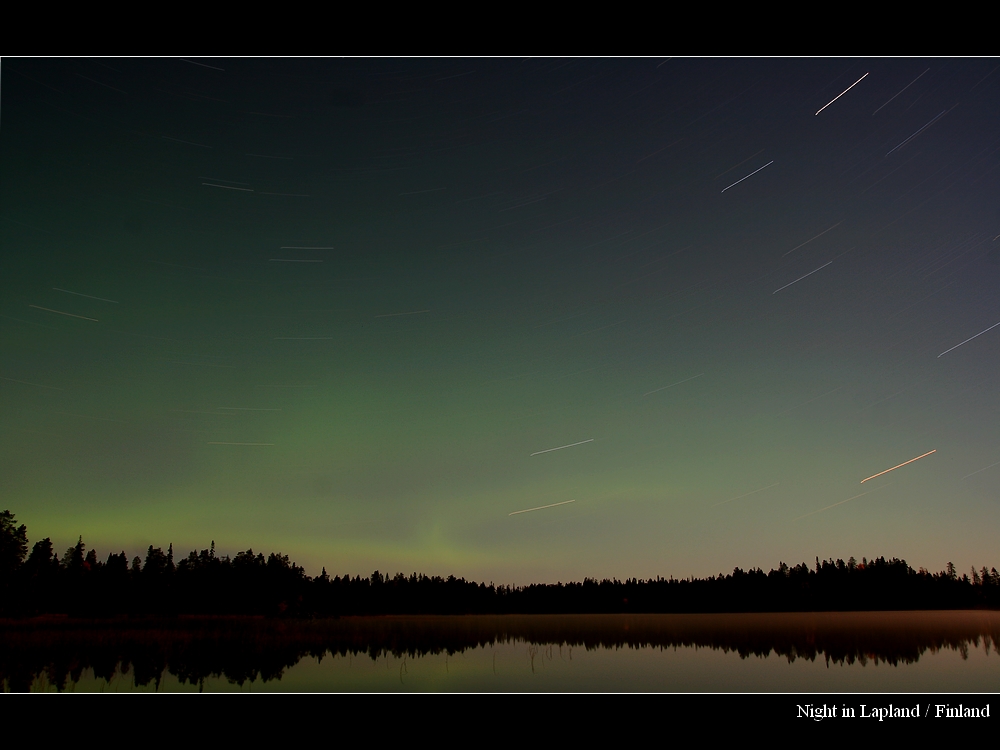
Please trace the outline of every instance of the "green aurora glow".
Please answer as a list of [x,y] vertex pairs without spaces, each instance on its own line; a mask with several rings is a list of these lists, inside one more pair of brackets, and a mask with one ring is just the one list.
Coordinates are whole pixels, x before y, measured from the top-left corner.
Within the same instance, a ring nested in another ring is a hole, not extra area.
[[[999,77],[990,60],[535,60],[224,60],[220,72],[172,60],[6,60],[2,66],[0,322],[0,504],[62,550],[80,536],[100,553],[156,547],[282,550],[313,574],[412,571],[514,583],[605,577],[681,577],[828,557],[894,555],[931,568],[996,565],[1000,476],[1000,327],[939,358],[940,353],[1000,320]],[[859,480],[932,449],[938,453],[863,485]],[[813,112],[869,69],[870,76],[818,116]],[[875,110],[928,66],[932,70],[873,116]],[[566,500],[573,504],[510,517],[510,512]],[[947,114],[890,154],[886,154],[942,111]],[[773,164],[723,193],[721,189],[772,159]],[[531,457],[533,452],[590,439],[594,442]]]

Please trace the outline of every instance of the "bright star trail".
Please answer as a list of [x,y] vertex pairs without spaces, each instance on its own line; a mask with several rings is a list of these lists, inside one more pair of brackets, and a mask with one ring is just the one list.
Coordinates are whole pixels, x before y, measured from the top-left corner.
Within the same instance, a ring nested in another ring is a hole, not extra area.
[[810,276],[818,271],[823,269],[830,265],[833,262],[831,261],[827,263],[814,270],[775,290],[772,294],[775,294],[780,291]]
[[[886,555],[934,570],[990,565],[1000,531],[1000,311],[1000,69],[992,58],[189,58],[4,57],[0,73],[0,497],[35,540],[49,536],[60,555],[82,536],[89,549],[143,556],[151,544],[183,555],[216,541],[219,554],[281,551],[316,576],[405,571],[506,583],[693,576],[819,559]],[[867,474],[934,447],[936,459]]]
[[832,104],[849,91],[855,86],[862,80],[870,74],[866,72],[864,75],[852,84],[846,89],[835,97],[829,102],[818,110],[814,115],[818,115],[824,110]]
[[861,485],[865,482],[888,473],[936,452],[936,449],[935,449],[893,467],[861,480]]
[[510,516],[550,508],[575,502],[575,500],[570,500],[551,504],[512,512],[508,514]]
[[995,324],[969,338],[939,354],[938,357],[939,358],[970,341],[999,326],[1000,326],[1000,322]]
[[580,445],[594,441],[594,438],[570,444],[548,449],[543,450],[535,452],[530,454],[530,456],[533,456],[560,450]]
[[773,160],[766,164],[737,181],[731,184],[725,188],[721,191],[723,193],[752,176],[756,174],[768,166],[774,163]]

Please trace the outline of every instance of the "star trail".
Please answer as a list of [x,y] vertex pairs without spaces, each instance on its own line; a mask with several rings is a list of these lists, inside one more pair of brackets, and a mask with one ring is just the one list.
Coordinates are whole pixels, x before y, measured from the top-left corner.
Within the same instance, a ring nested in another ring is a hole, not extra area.
[[[991,59],[673,59],[401,59],[3,58],[0,142],[0,491],[4,506],[62,550],[82,537],[97,550],[194,549],[282,549],[311,573],[401,570],[510,582],[695,575],[786,560],[890,554],[936,570],[953,560],[960,571],[994,556],[1000,471],[1000,80]],[[858,479],[934,447],[934,457],[864,481],[877,492],[857,494]]]

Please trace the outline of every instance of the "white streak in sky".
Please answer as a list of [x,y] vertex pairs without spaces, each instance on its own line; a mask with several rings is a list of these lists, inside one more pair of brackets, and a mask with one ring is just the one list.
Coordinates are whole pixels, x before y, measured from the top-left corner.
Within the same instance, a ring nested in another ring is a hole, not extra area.
[[957,348],[1000,325],[1000,322],[995,324],[955,346],[945,351],[938,355],[938,358]]
[[682,383],[687,382],[696,378],[700,377],[705,373],[701,373],[681,381],[676,382],[667,386],[662,387],[648,392],[643,394],[641,398],[643,398],[653,393],[658,392],[662,390],[671,388]]
[[892,471],[936,452],[936,448],[922,455],[909,460],[891,468],[861,480],[862,485],[865,482]]
[[322,260],[314,259],[291,259],[275,258],[271,258],[268,262],[288,262],[311,263],[322,263]]
[[558,506],[566,504],[575,502],[575,500],[570,500],[561,502],[543,506],[522,510],[517,511],[507,514],[511,516],[518,514],[525,513]]
[[252,189],[235,187],[231,186],[221,185],[210,183],[203,183],[201,185],[234,190],[241,191],[250,192],[254,192]]
[[768,166],[773,163],[773,160],[751,173],[737,181],[728,186],[721,191],[723,193],[727,190],[743,181],[747,179]]
[[84,316],[78,315],[42,307],[33,304],[29,304],[29,307],[54,313],[62,315],[84,319],[89,320],[95,322],[100,322],[96,319],[91,318]]
[[814,114],[817,115],[846,93],[855,86],[869,74],[867,71],[865,74],[854,83],[825,105]]
[[845,500],[841,501],[812,512],[805,514],[792,520],[795,521],[800,520],[807,517],[824,511],[871,493],[880,490],[894,483],[890,483],[880,487],[869,490],[864,493],[861,493]]
[[225,72],[225,69],[220,68],[201,63],[191,60],[183,58],[177,58],[182,61],[199,66],[204,67],[223,72]]
[[336,249],[333,247],[318,247],[308,246],[310,247],[302,246],[282,246],[278,249],[285,249],[308,250],[331,250]]
[[72,294],[88,298],[111,303],[118,304],[119,302],[103,298],[101,298],[72,291],[58,288],[51,288],[54,290]]
[[840,225],[843,222],[841,221],[806,241],[788,251],[784,253],[782,257],[786,256],[828,232]]
[[564,449],[565,448],[572,447],[587,443],[595,441],[593,439],[589,439],[584,441],[583,441],[550,449],[540,451],[530,454],[529,457],[545,453]]
[[832,263],[832,260],[822,266],[787,284],[772,292],[772,295],[786,288],[811,275],[819,270],[821,270]]
[[887,156],[900,148],[932,125],[943,116],[946,115],[949,110],[945,110],[940,113],[934,118],[917,131],[895,147],[885,154]]
[[764,149],[762,149],[759,151],[730,168],[726,170],[715,178],[712,179],[717,179],[732,170],[738,167],[762,153],[763,153]]
[[993,467],[1000,464],[1000,460],[989,465],[964,476],[958,481],[963,481],[969,477]]
[[924,72],[919,75],[912,81],[908,84],[895,95],[873,112],[873,116],[875,114],[901,94],[927,72],[931,69],[927,68]]

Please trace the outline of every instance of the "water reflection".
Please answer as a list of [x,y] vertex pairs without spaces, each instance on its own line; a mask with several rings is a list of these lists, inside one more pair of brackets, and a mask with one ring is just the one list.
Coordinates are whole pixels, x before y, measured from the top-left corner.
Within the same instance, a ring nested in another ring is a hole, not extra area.
[[269,620],[254,618],[190,618],[88,622],[52,619],[0,623],[0,676],[5,690],[125,689],[464,690],[642,690],[722,690],[833,689],[819,670],[840,667],[840,689],[872,689],[873,667],[880,666],[879,679],[894,681],[889,689],[922,689],[907,682],[913,674],[928,674],[934,689],[942,689],[942,670],[951,670],[961,689],[1000,689],[1000,611],[944,612],[804,613],[680,615],[553,615],[361,617],[326,620]]

